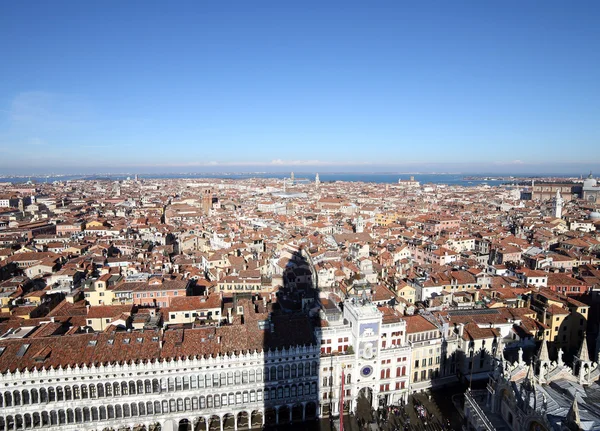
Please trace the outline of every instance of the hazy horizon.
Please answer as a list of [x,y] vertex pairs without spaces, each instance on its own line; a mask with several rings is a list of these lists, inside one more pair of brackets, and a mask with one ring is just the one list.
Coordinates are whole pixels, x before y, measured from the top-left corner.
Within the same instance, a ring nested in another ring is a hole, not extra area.
[[425,166],[389,166],[363,165],[359,166],[341,165],[274,165],[210,166],[196,167],[130,166],[72,168],[66,167],[52,169],[48,168],[38,170],[18,168],[0,170],[0,175],[4,177],[15,177],[61,175],[65,176],[80,175],[84,176],[99,175],[145,175],[181,175],[188,174],[196,176],[204,174],[210,175],[221,174],[288,174],[292,172],[296,174],[341,174],[400,175],[466,175],[529,176],[570,176],[577,177],[600,171],[600,163],[589,163],[587,164],[550,166],[546,165],[527,165],[523,164],[515,166],[498,165],[494,166],[458,166],[454,164],[429,164]]

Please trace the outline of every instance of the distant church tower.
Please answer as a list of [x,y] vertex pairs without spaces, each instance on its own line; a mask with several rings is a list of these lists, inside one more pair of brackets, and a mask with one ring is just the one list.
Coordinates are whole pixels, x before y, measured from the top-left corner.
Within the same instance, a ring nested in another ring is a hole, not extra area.
[[320,185],[320,180],[318,172],[315,177],[315,185],[316,189],[319,189]]
[[116,181],[113,186],[113,192],[116,197],[120,197],[121,195],[121,190],[120,185],[118,181]]
[[203,212],[205,215],[209,215],[212,205],[213,194],[212,189],[206,189],[202,190],[202,208]]
[[364,231],[365,224],[364,220],[362,216],[359,216],[356,222],[356,226],[355,229],[356,233],[363,233]]
[[562,213],[563,203],[564,201],[561,195],[559,190],[557,190],[553,205],[553,216],[556,218],[562,218]]

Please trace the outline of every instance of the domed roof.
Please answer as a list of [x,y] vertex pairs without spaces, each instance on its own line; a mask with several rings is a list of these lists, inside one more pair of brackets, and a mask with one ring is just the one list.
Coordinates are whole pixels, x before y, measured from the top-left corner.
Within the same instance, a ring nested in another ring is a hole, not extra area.
[[591,172],[590,172],[589,176],[584,180],[583,185],[584,188],[595,187],[597,186],[597,182],[595,178],[593,176]]
[[589,214],[589,219],[596,220],[600,220],[600,212],[598,212],[594,211]]

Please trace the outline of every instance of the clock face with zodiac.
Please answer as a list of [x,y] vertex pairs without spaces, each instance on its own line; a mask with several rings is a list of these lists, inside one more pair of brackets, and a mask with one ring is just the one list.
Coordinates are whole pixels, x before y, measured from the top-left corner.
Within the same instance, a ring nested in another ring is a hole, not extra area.
[[372,374],[373,370],[373,369],[371,366],[367,365],[363,367],[360,372],[362,377],[368,377]]

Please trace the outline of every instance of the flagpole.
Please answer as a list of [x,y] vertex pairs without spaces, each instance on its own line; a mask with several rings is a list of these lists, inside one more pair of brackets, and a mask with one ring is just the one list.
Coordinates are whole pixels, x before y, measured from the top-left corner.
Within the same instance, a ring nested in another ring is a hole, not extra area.
[[343,423],[344,403],[344,383],[345,379],[344,372],[344,366],[342,366],[342,372],[341,376],[342,380],[341,385],[340,406],[340,422],[339,431],[343,431],[344,430]]

